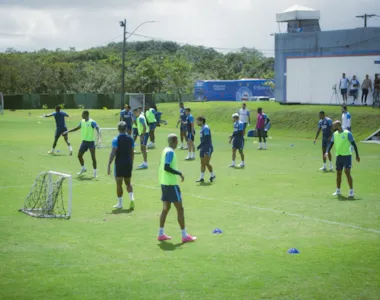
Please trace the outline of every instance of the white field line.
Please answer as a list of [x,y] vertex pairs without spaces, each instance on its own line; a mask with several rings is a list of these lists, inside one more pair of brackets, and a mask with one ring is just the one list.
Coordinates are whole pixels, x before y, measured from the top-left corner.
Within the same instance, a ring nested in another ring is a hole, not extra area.
[[[235,205],[242,207],[254,209],[260,211],[265,211],[289,216],[312,221],[333,225],[337,225],[342,227],[351,228],[356,230],[360,230],[380,234],[380,230],[372,229],[350,224],[323,219],[306,216],[299,214],[287,212],[269,208],[261,207],[249,204],[246,204],[235,201],[229,201],[207,197],[186,193],[182,193],[183,195],[204,200],[224,203],[228,204]],[[160,188],[153,186],[144,185],[138,184],[133,184],[133,185],[149,189],[156,190],[160,190]],[[0,189],[15,188],[26,188],[31,186],[23,186],[0,186]],[[112,184],[110,182],[106,184]]]

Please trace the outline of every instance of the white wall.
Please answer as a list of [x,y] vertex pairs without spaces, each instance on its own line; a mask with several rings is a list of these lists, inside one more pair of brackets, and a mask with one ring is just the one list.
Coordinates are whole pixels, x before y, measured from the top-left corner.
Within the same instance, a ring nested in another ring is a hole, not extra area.
[[[287,92],[287,102],[313,103],[318,104],[325,104],[336,103],[335,98],[331,100],[333,92],[332,88],[336,83],[340,104],[342,100],[339,88],[339,83],[343,72],[346,73],[346,77],[351,80],[354,74],[361,84],[366,74],[370,75],[370,79],[373,81],[375,73],[380,73],[380,65],[373,62],[379,60],[379,56],[349,56],[347,57],[326,57],[304,58],[287,58],[287,82],[286,86]],[[367,100],[367,104],[372,104],[373,97],[370,91]],[[358,99],[355,104],[359,104],[361,100],[361,90],[360,88]],[[348,103],[352,103],[352,97],[348,96]]]

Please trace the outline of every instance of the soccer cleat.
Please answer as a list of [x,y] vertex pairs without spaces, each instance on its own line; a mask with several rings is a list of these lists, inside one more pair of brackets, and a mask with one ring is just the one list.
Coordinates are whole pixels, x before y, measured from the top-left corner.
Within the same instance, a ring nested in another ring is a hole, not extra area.
[[54,155],[54,151],[48,151],[48,154]]
[[70,151],[70,154],[68,155],[72,156],[73,152],[74,151]]
[[238,167],[243,168],[245,167],[245,164],[242,163],[238,165]]
[[337,191],[331,195],[336,196],[340,196],[341,194],[341,192],[339,191]]
[[203,183],[206,181],[202,178],[201,178],[197,180],[196,179],[196,183]]
[[263,148],[262,147],[258,147],[258,150],[263,150]]
[[147,169],[148,169],[148,166],[144,164],[140,164],[137,168],[138,170]]
[[187,146],[183,146],[182,150],[188,150],[188,147]]
[[163,241],[170,240],[173,238],[169,236],[168,236],[164,234],[160,236],[158,236],[158,241]]
[[322,171],[326,171],[326,167],[322,167],[318,170]]
[[230,166],[229,164],[229,168],[235,168],[235,164],[231,164]]
[[335,171],[334,170],[331,166],[330,171],[331,172]]
[[350,190],[348,197],[349,198],[351,199],[354,198],[354,192],[353,191],[351,192]]
[[197,237],[193,237],[189,235],[186,235],[188,236],[182,238],[182,242],[184,243],[193,242],[197,239]]
[[192,160],[192,158],[188,156],[184,159],[188,161],[191,160]]
[[135,208],[135,206],[134,201],[130,201],[130,210],[134,210]]
[[86,168],[82,168],[80,172],[77,173],[78,176],[82,175],[83,173],[87,172],[87,169]]
[[113,206],[113,208],[117,209],[121,209],[124,207],[122,205],[118,204],[117,204]]
[[210,181],[211,183],[214,182],[214,181],[216,178],[215,174],[214,176],[212,176],[210,177]]

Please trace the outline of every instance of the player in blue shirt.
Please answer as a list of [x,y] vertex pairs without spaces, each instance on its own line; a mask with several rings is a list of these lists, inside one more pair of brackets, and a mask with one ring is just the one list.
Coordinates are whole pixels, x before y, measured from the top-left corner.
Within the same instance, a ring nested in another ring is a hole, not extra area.
[[[316,142],[321,131],[322,131],[322,145],[323,163],[323,167],[319,169],[326,172],[326,157],[325,155],[327,147],[330,141],[331,141],[333,124],[331,119],[325,116],[325,112],[324,111],[320,111],[319,116],[320,119],[318,123],[318,127],[315,139],[314,140],[314,144],[316,144]],[[328,156],[330,163],[330,171],[333,171],[333,167],[332,160],[331,152],[329,150],[328,155]]]
[[177,123],[177,128],[180,123],[180,136],[181,142],[180,149],[182,149],[187,150],[188,148],[184,142],[184,140],[186,140],[187,127],[184,123],[184,121],[185,123],[187,118],[183,102],[181,102],[179,103],[180,111],[179,109],[180,116],[179,120]]
[[200,145],[196,148],[200,150],[201,172],[200,179],[195,182],[203,183],[204,181],[204,176],[206,168],[206,166],[210,173],[210,182],[213,182],[216,178],[214,173],[213,172],[213,168],[210,163],[211,157],[213,150],[212,140],[211,135],[211,131],[209,127],[206,123],[206,121],[205,117],[198,117],[197,120],[197,125],[201,127],[200,134]]
[[[58,140],[60,137],[67,129],[65,121],[65,117],[69,117],[68,114],[62,111],[60,106],[56,106],[55,110],[56,111],[50,114],[44,114],[43,117],[53,117],[55,118],[56,126],[55,138],[53,144],[52,150],[47,153],[51,154],[54,154],[56,145],[57,145]],[[70,157],[72,154],[73,150],[70,143],[68,139],[68,135],[64,135],[64,139],[68,146],[70,153]]]
[[187,133],[188,154],[188,156],[184,159],[189,160],[194,160],[195,158],[195,150],[194,141],[195,133],[194,122],[194,118],[191,114],[191,109],[189,108],[185,108],[186,120],[186,121],[181,124],[186,125]]
[[116,181],[118,202],[113,208],[119,209],[123,209],[123,182],[125,183],[131,200],[130,205],[130,209],[133,210],[134,208],[134,200],[133,189],[131,183],[132,172],[134,156],[134,142],[132,137],[126,133],[128,127],[125,121],[121,121],[118,126],[119,135],[113,139],[112,144],[112,151],[110,155],[108,166],[108,175],[112,174],[111,173],[111,165],[115,158],[114,176]]
[[128,135],[131,135],[132,131],[133,115],[132,110],[131,112],[131,108],[129,105],[125,105],[125,109],[120,112],[120,121],[124,121],[126,124],[127,131]]
[[228,138],[230,138],[229,143],[231,144],[232,142],[232,163],[229,167],[233,168],[235,167],[236,151],[238,149],[240,154],[242,162],[239,166],[239,167],[244,168],[245,166],[243,148],[244,150],[244,124],[240,121],[239,120],[239,114],[236,113],[232,115],[233,125],[233,134]]

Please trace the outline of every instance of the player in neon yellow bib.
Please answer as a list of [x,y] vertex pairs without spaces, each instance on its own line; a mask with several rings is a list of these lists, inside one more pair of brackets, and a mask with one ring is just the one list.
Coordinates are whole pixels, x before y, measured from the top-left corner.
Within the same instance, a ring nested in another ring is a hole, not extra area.
[[355,150],[357,162],[360,162],[360,158],[357,146],[354,140],[352,133],[347,130],[343,130],[340,120],[333,123],[333,128],[335,131],[329,145],[326,150],[325,156],[327,157],[329,152],[335,143],[336,153],[337,189],[333,195],[341,196],[341,189],[342,173],[343,169],[344,169],[348,182],[350,188],[349,195],[350,198],[354,198],[353,181],[351,174],[352,158],[351,144]]
[[136,119],[136,123],[137,127],[138,135],[140,138],[140,145],[141,151],[143,155],[144,162],[137,167],[137,169],[146,169],[148,168],[147,157],[147,153],[146,148],[149,136],[146,119],[141,109],[137,108],[133,110],[134,115]]
[[156,113],[157,113],[155,109],[149,106],[151,105],[147,104],[146,103],[146,107],[147,109],[145,113],[146,119],[149,126],[149,137],[151,142],[146,146],[149,148],[154,148],[155,146],[155,130],[157,126]]
[[83,156],[85,152],[90,151],[92,159],[94,171],[94,178],[98,177],[97,176],[97,164],[95,152],[95,129],[97,132],[99,137],[98,141],[100,144],[100,132],[98,126],[94,120],[90,119],[89,115],[89,111],[85,110],[82,114],[82,120],[77,127],[71,130],[65,132],[64,135],[66,135],[71,132],[77,131],[77,130],[81,129],[82,144],[81,145],[78,154],[78,158],[81,165],[81,170],[78,174],[78,176],[81,175],[88,170],[85,168]]
[[182,204],[181,192],[178,183],[177,175],[181,177],[182,183],[184,180],[184,176],[177,169],[177,161],[175,151],[178,144],[178,137],[174,134],[170,134],[168,137],[168,146],[163,150],[159,167],[159,181],[161,185],[162,193],[163,209],[160,218],[160,226],[158,238],[159,241],[164,241],[172,239],[164,233],[164,227],[166,219],[172,203],[177,208],[178,220],[182,233],[182,241],[183,243],[196,241],[196,237],[193,237],[187,234],[185,227],[184,210]]

